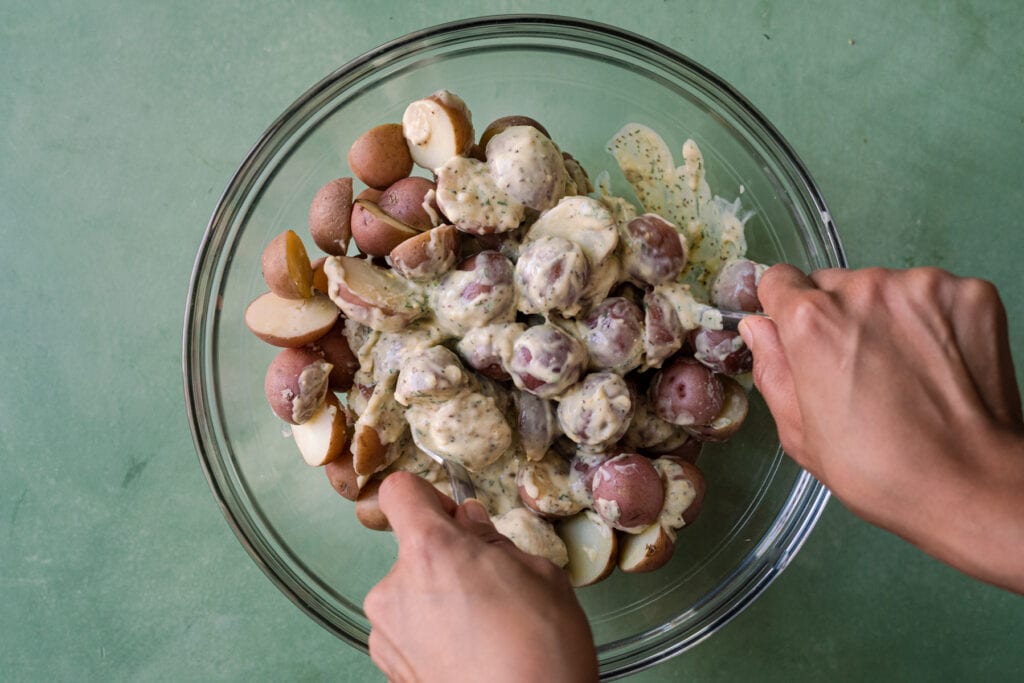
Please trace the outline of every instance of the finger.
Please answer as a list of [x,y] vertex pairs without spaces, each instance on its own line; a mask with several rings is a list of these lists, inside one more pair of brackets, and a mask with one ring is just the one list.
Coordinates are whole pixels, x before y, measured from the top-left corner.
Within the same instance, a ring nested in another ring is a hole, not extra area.
[[446,496],[439,495],[435,488],[423,479],[408,472],[396,471],[386,477],[380,487],[379,494],[379,502],[381,510],[385,515],[399,543],[407,536],[417,534],[430,527],[450,527],[452,523],[451,515],[454,508],[454,502],[444,503]]
[[776,264],[769,268],[761,277],[758,283],[757,294],[765,312],[770,316],[776,316],[794,296],[800,292],[817,289],[812,280],[799,269],[789,264]]
[[749,317],[741,321],[739,328],[740,334],[753,355],[753,375],[756,386],[764,398],[775,420],[784,450],[800,464],[809,469],[812,463],[807,463],[803,447],[803,425],[793,377],[775,324],[769,319]]
[[1012,355],[1009,345],[1008,325],[1005,310],[995,286],[984,280],[969,278],[958,281],[953,306],[954,321],[953,331],[965,363],[985,406],[994,417],[1001,422],[1020,425],[1021,419],[1021,397],[1017,386]]
[[844,284],[849,278],[851,274],[850,270],[839,268],[833,268],[829,269],[823,269],[811,272],[807,277],[814,286],[822,290],[834,291]]
[[469,499],[457,508],[454,518],[457,525],[484,542],[499,545],[507,544],[515,547],[512,542],[495,528],[485,507],[478,500]]

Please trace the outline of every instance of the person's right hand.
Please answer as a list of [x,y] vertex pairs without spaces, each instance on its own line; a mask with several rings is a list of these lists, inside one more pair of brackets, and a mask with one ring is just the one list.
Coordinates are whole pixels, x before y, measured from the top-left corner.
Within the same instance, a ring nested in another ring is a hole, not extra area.
[[958,278],[932,267],[893,272],[881,269],[819,271],[807,276],[790,265],[771,267],[760,280],[758,295],[770,319],[746,318],[739,329],[754,355],[754,380],[775,417],[783,449],[829,488],[856,514],[909,540],[932,555],[978,578],[1024,593],[1024,424],[1008,339],[1005,313],[994,286],[981,280]]

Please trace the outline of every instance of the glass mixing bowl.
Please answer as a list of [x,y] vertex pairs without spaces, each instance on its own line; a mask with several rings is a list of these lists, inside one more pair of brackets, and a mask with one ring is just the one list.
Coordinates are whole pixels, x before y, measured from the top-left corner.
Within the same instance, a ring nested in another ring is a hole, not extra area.
[[[369,628],[360,606],[368,590],[388,571],[397,553],[392,536],[361,528],[350,503],[334,493],[321,470],[305,466],[283,427],[267,407],[262,386],[265,369],[276,351],[248,332],[242,319],[247,304],[264,290],[259,257],[270,238],[289,227],[308,238],[307,213],[313,194],[328,180],[348,174],[347,148],[358,135],[378,123],[399,121],[407,103],[445,87],[467,101],[478,126],[508,113],[526,114],[543,122],[563,149],[570,151],[594,175],[607,168],[623,183],[604,144],[627,121],[643,122],[662,134],[677,154],[686,138],[694,138],[704,153],[711,190],[756,212],[747,225],[750,257],[763,262],[787,261],[805,269],[845,265],[845,257],[828,210],[803,165],[769,122],[722,79],[667,47],[612,27],[552,16],[498,16],[448,24],[407,35],[350,62],[308,90],[274,122],[240,165],[213,214],[195,263],[186,310],[183,357],[186,400],[196,447],[217,501],[244,546],[276,585],[319,624],[365,652]],[[729,444],[707,446],[700,460],[709,485],[700,520],[682,533],[670,565],[645,576],[619,574],[577,592],[591,621],[604,677],[619,677],[671,657],[707,638],[752,602],[794,557],[820,515],[829,496],[824,487],[782,455],[770,414],[754,391],[748,423]]]

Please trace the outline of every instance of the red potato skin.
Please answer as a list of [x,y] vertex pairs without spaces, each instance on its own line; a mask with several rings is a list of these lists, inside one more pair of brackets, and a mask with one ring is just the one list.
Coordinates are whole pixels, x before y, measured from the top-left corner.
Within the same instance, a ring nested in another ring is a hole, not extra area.
[[359,493],[356,474],[352,462],[352,454],[347,444],[342,454],[324,466],[325,473],[331,485],[339,495],[351,501],[356,501]]
[[389,522],[380,508],[379,501],[379,489],[383,479],[374,478],[367,482],[356,498],[356,516],[360,523],[366,528],[377,531],[386,531],[390,530]]
[[[298,424],[293,417],[293,400],[300,395],[299,376],[308,365],[324,362],[323,358],[313,350],[307,348],[283,349],[277,354],[269,366],[265,378],[265,391],[268,402],[276,415],[290,424]],[[326,384],[317,404],[322,403],[326,393]]]
[[420,276],[418,269],[424,271],[424,279],[438,278],[448,271],[457,256],[459,248],[459,232],[452,225],[441,225],[402,242],[391,251],[390,258],[395,271],[408,279],[412,279],[412,275]]
[[709,369],[694,359],[686,357],[678,357],[661,369],[655,376],[650,388],[650,399],[657,415],[668,422],[682,426],[706,424],[718,414],[722,407],[724,396],[724,390],[717,376]]
[[[664,503],[664,491],[661,477],[648,458],[636,453],[624,453],[607,461],[600,466],[594,476],[592,484],[596,511],[614,528],[627,531],[645,527],[657,520]],[[603,511],[602,500],[617,503],[620,515],[617,519],[610,519]]]
[[359,367],[359,360],[352,351],[344,334],[344,319],[340,317],[338,321],[328,333],[308,347],[333,366],[329,378],[329,388],[336,392],[345,392],[352,386],[353,378]]
[[[415,176],[401,179],[384,190],[376,203],[386,214],[419,231],[426,231],[433,227],[432,219],[423,206],[424,199],[428,192],[436,189],[435,183],[423,177]],[[435,201],[431,205],[436,214],[440,214]]]
[[309,214],[309,224],[311,236],[315,244],[326,253],[332,255],[342,255],[346,254],[351,235],[350,223],[353,198],[353,183],[350,177],[333,179],[320,188],[311,203]]
[[761,311],[762,307],[757,295],[757,264],[749,259],[734,259],[725,264],[713,283],[711,292],[714,305],[724,309],[757,312]]
[[351,224],[352,236],[360,251],[373,257],[383,257],[389,255],[392,250],[407,240],[415,236],[419,233],[411,227],[400,227],[388,223],[386,218],[374,214],[374,210],[370,203],[357,202],[352,208]]
[[390,123],[379,125],[367,131],[354,141],[348,153],[349,166],[355,176],[368,186],[382,190],[410,174],[413,166],[412,158],[402,132],[401,124]]

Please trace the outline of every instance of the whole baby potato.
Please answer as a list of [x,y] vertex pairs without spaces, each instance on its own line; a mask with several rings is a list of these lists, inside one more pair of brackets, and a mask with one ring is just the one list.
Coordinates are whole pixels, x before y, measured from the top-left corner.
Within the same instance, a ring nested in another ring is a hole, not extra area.
[[648,458],[636,453],[623,453],[606,461],[597,469],[592,481],[594,508],[603,519],[615,528],[628,533],[637,533],[658,519],[664,505],[664,489],[661,475]]
[[378,207],[388,215],[408,226],[420,231],[430,230],[435,224],[434,219],[440,213],[435,201],[431,201],[429,205],[434,217],[424,206],[427,194],[432,191],[436,191],[435,183],[423,177],[414,176],[401,179],[394,183],[384,190],[377,201]]
[[328,381],[332,366],[322,358],[320,354],[310,348],[288,348],[278,353],[269,366],[265,378],[265,393],[272,410],[282,419],[292,424],[300,424],[308,420],[324,400],[328,387]]
[[517,126],[530,126],[536,129],[550,139],[550,135],[544,126],[531,117],[520,115],[507,115],[499,118],[491,122],[484,130],[480,137],[478,145],[480,149],[485,149],[491,138],[510,127]]
[[390,123],[379,125],[367,131],[354,141],[348,153],[349,166],[355,176],[368,186],[382,190],[410,174],[414,163],[403,135],[401,124]]
[[350,177],[334,179],[322,186],[315,196],[311,204],[309,214],[309,224],[311,236],[315,244],[326,253],[332,255],[342,255],[346,254],[351,235],[350,223],[353,197],[353,183]]
[[657,415],[670,423],[683,426],[708,424],[719,413],[723,405],[724,393],[721,382],[715,373],[694,359],[686,357],[678,357],[657,372],[649,390],[651,400]]

